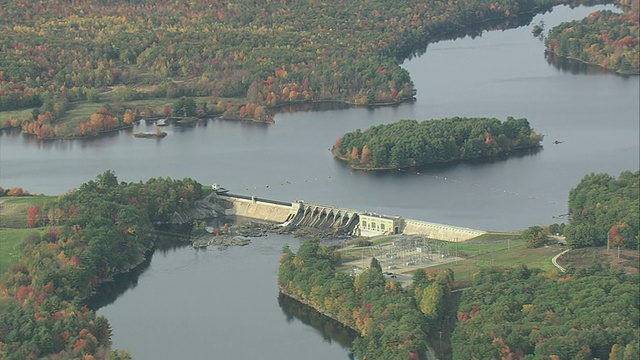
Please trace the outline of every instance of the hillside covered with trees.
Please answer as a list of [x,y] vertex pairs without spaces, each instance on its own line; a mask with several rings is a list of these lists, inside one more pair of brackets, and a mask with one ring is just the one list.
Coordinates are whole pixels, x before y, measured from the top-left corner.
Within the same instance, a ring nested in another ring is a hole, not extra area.
[[640,171],[635,172],[625,171],[617,178],[603,173],[586,175],[577,186],[570,191],[568,204],[570,215],[570,224],[566,227],[564,232],[570,245],[574,247],[606,246],[608,241],[610,246],[638,250],[640,246],[640,212],[639,195]]
[[281,259],[278,280],[282,292],[314,308],[357,332],[360,336],[354,343],[354,350],[358,358],[395,360],[404,359],[422,359],[426,350],[426,336],[442,319],[446,310],[446,303],[449,298],[453,274],[448,271],[427,275],[423,270],[419,271],[411,291],[403,288],[401,284],[391,281],[387,281],[377,260],[373,258],[368,269],[353,277],[344,272],[335,270],[340,263],[340,256],[337,250],[319,244],[319,240],[310,240],[303,243],[296,255],[285,245]]
[[623,74],[640,74],[640,49],[638,45],[640,41],[640,18],[639,7],[640,1],[636,0],[632,1],[623,0],[619,2],[624,13],[615,13],[609,10],[594,12],[584,19],[563,23],[551,29],[545,41],[547,52],[552,56],[567,58],[602,67]]
[[465,292],[458,310],[458,324],[452,336],[453,359],[605,359],[628,360],[637,359],[640,355],[638,339],[640,335],[638,321],[640,317],[640,303],[638,274],[628,275],[598,264],[561,276],[545,273],[538,269],[528,269],[525,265],[509,269],[494,268],[481,270],[474,278],[473,287]]
[[99,283],[113,279],[114,275],[127,271],[143,261],[147,250],[153,246],[153,223],[167,221],[174,212],[188,210],[201,195],[201,185],[192,180],[151,179],[145,183],[119,183],[114,173],[107,171],[73,191],[59,197],[57,201],[46,209],[40,209],[35,204],[28,212],[29,227],[40,227],[40,231],[35,230],[23,240],[23,257],[4,274],[0,283],[0,359],[37,359],[47,356],[58,358],[110,358],[115,360],[128,357],[126,353],[110,353],[110,328],[106,319],[82,305]]
[[[226,2],[210,1],[171,2],[166,0],[139,1],[73,1],[63,0],[35,1],[2,1],[0,12],[0,111],[25,110],[2,119],[2,127],[22,127],[24,131],[42,137],[89,136],[94,128],[99,132],[122,126],[128,109],[136,116],[154,116],[164,112],[144,103],[152,99],[205,98],[204,113],[214,108],[232,118],[264,119],[266,108],[288,103],[331,100],[357,104],[397,103],[413,97],[415,89],[407,71],[398,66],[402,60],[425,49],[427,43],[448,36],[457,36],[493,27],[519,23],[562,3],[574,3],[566,0],[470,0],[453,2],[423,1],[342,0],[338,1],[297,0],[276,2],[267,0]],[[75,122],[66,124],[67,112],[77,109],[80,101],[96,105]],[[243,105],[223,100],[231,97],[244,99]]]
[[451,118],[418,122],[414,120],[402,120],[396,123],[374,126],[364,131],[358,130],[346,134],[337,140],[332,150],[335,156],[349,163],[353,168],[364,169],[391,169],[411,167],[419,167],[431,164],[473,159],[494,157],[518,149],[539,147],[543,136],[534,132],[525,118],[517,119],[509,117],[503,122],[494,118],[456,118]]

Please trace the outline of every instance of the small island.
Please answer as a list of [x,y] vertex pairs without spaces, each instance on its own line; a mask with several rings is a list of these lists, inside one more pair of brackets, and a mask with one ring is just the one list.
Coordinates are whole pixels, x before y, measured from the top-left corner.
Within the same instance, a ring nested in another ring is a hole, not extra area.
[[432,164],[474,159],[489,158],[506,155],[515,150],[522,149],[539,148],[544,135],[533,132],[527,119],[509,117],[503,122],[495,118],[465,118],[456,117],[419,122],[415,120],[403,120],[390,124],[374,126],[362,132],[360,129],[346,134],[336,140],[332,150],[335,157],[346,162],[354,169],[373,170],[401,169],[412,167],[420,167]]
[[146,132],[134,133],[133,135],[134,137],[143,138],[163,138],[167,136],[167,133],[162,131],[159,131],[155,132]]

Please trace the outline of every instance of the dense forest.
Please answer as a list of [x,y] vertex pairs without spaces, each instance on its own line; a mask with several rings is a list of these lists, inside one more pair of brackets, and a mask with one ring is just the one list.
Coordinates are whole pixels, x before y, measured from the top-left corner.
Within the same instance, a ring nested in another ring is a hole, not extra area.
[[597,265],[559,276],[521,266],[510,269],[493,268],[481,270],[474,278],[473,287],[465,292],[458,310],[458,324],[452,336],[453,359],[605,359],[630,360],[639,358],[639,335],[640,302],[638,274],[629,275]]
[[630,249],[640,249],[640,214],[639,193],[640,171],[634,172],[624,171],[617,179],[607,174],[590,174],[584,177],[578,185],[570,191],[568,204],[570,215],[570,223],[564,231],[569,242],[573,247],[606,246],[608,241],[611,247],[619,246]]
[[[1,120],[1,127],[22,127],[25,132],[42,137],[84,136],[125,126],[125,112],[147,117],[172,113],[169,99],[167,112],[143,104],[151,99],[204,98],[203,113],[216,108],[230,118],[270,119],[265,109],[288,103],[331,100],[357,104],[397,103],[413,97],[415,89],[407,71],[398,66],[400,61],[425,49],[428,42],[448,36],[458,36],[484,28],[520,23],[559,4],[575,2],[566,0],[514,0],[420,1],[346,0],[336,1],[296,0],[276,2],[265,0],[238,1],[233,3],[204,1],[177,2],[158,0],[141,2],[124,0],[90,1],[51,0],[43,1],[3,1],[0,11],[0,111],[24,109]],[[67,112],[77,110],[79,102],[95,104],[94,108],[75,116],[75,121],[67,122]],[[231,97],[242,98],[244,103],[223,100]]]
[[296,255],[285,245],[280,262],[278,282],[282,292],[300,301],[313,307],[320,312],[353,329],[361,335],[353,344],[357,358],[376,359],[423,359],[426,348],[425,339],[431,328],[435,328],[444,317],[453,279],[453,273],[449,271],[428,274],[422,269],[415,275],[413,287],[409,291],[394,281],[387,281],[377,260],[373,257],[370,267],[354,277],[344,272],[335,270],[340,263],[340,256],[337,250],[319,244],[318,240],[305,241]]
[[79,188],[59,197],[55,203],[43,210],[34,205],[28,212],[28,225],[42,228],[23,239],[23,257],[4,275],[0,284],[0,359],[38,359],[44,356],[61,359],[72,358],[92,359],[97,358],[123,359],[129,357],[126,353],[110,352],[110,328],[106,319],[82,305],[99,283],[113,279],[114,275],[127,271],[144,260],[145,253],[153,246],[153,223],[168,221],[174,212],[190,209],[202,193],[200,184],[192,180],[151,179],[144,183],[118,183],[115,173],[107,171]]
[[631,2],[624,0],[619,2],[624,13],[615,13],[611,11],[598,11],[579,21],[565,22],[551,29],[545,41],[546,48],[549,55],[568,58],[603,67],[624,74],[640,74],[640,49],[637,45],[640,41],[640,18],[639,7],[640,1],[636,0]]
[[402,120],[396,123],[374,126],[362,132],[360,129],[346,134],[336,140],[332,150],[335,156],[348,162],[353,168],[364,169],[390,169],[412,167],[420,167],[431,164],[498,156],[516,149],[539,147],[543,136],[534,132],[525,118],[517,119],[509,117],[503,122],[494,118],[454,118],[418,122],[414,120]]

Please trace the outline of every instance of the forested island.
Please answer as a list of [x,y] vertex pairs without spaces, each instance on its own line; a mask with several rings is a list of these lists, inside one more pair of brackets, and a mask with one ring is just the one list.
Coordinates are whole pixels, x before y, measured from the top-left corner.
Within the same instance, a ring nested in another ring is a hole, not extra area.
[[79,188],[61,196],[47,207],[31,206],[28,212],[28,227],[40,228],[47,223],[44,231],[33,230],[22,242],[22,257],[2,277],[0,284],[0,358],[5,359],[74,358],[108,358],[114,360],[130,358],[127,352],[111,352],[111,331],[106,318],[97,315],[83,304],[97,285],[133,268],[144,260],[146,252],[153,246],[154,239],[153,224],[169,221],[175,212],[187,212],[202,195],[201,185],[193,180],[150,179],[145,183],[119,183],[114,173],[107,171]]
[[127,126],[136,119],[181,116],[175,99],[191,98],[188,112],[195,117],[221,116],[225,118],[272,122],[272,109],[287,104],[333,101],[357,105],[396,104],[413,98],[415,89],[407,71],[398,66],[406,57],[423,52],[429,42],[494,28],[514,26],[528,22],[535,14],[549,11],[555,5],[577,3],[569,0],[471,0],[451,4],[433,0],[421,2],[380,0],[327,2],[301,1],[275,2],[265,0],[236,2],[232,4],[191,1],[178,4],[164,0],[136,2],[118,0],[72,2],[57,0],[45,2],[17,1],[4,3],[1,9],[0,44],[0,127],[15,127],[40,138],[69,138],[93,136]]
[[420,121],[412,120],[402,120],[396,123],[374,126],[364,131],[358,130],[348,133],[337,139],[332,149],[334,156],[346,162],[354,169],[400,169],[410,167],[423,167],[431,164],[492,157],[506,154],[514,150],[540,147],[543,135],[533,132],[527,119],[509,117],[503,122],[495,118],[455,118]]
[[595,12],[582,20],[563,23],[551,29],[545,40],[546,51],[551,58],[560,57],[595,65],[623,74],[640,74],[640,49],[637,45],[640,41],[640,22],[639,7],[640,1],[636,0],[632,1],[622,0],[619,3],[623,12],[618,14],[608,10]]

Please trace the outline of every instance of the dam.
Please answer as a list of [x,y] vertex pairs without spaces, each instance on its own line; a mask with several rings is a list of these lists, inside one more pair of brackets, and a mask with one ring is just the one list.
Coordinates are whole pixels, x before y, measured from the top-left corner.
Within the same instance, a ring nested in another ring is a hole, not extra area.
[[258,220],[278,223],[284,228],[294,229],[299,228],[311,228],[335,235],[340,235],[370,237],[395,234],[422,235],[432,239],[456,242],[465,241],[486,233],[485,231],[424,221],[403,218],[399,216],[393,216],[311,203],[301,200],[287,202],[225,192],[217,194],[218,198],[226,203],[225,210],[225,216],[238,216]]

